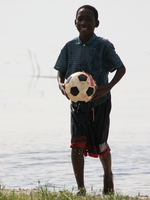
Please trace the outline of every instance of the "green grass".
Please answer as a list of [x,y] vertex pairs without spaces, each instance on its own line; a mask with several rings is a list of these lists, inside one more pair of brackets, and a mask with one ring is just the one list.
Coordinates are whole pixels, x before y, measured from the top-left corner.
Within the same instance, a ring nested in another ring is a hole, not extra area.
[[55,191],[55,188],[53,192],[49,191],[47,186],[43,187],[40,186],[36,188],[38,189],[32,190],[13,190],[5,189],[5,187],[0,186],[0,200],[150,200],[150,197],[146,196],[142,196],[138,195],[133,197],[126,195],[117,194],[113,195],[99,195],[95,194],[95,195],[90,194],[86,194],[86,196],[80,197],[82,196],[78,196],[73,193],[66,190],[59,191]]

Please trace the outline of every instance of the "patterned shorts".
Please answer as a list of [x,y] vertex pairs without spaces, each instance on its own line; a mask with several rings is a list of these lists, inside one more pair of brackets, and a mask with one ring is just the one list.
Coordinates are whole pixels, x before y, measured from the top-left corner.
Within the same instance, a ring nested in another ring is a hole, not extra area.
[[93,108],[88,111],[83,111],[79,108],[78,110],[76,107],[71,106],[71,146],[69,147],[83,147],[84,149],[84,155],[86,156],[88,155],[92,157],[99,157],[97,156],[105,157],[110,151],[109,144],[108,146],[107,142],[109,131],[110,118],[109,117],[111,109],[111,99],[110,97],[107,101]]

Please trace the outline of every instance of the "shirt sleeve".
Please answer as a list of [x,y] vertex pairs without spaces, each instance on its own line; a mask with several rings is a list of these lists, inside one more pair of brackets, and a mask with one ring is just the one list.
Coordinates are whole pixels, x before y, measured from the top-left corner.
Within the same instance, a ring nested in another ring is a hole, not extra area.
[[66,73],[67,69],[67,59],[68,61],[67,56],[67,49],[66,44],[61,51],[59,55],[55,65],[54,68],[55,69],[59,71],[64,72]]
[[107,67],[109,72],[113,72],[114,71],[123,65],[123,64],[120,58],[116,52],[114,46],[111,42],[108,41],[106,45],[105,52],[105,57],[104,55],[105,60],[104,58],[105,62],[104,60],[106,67]]

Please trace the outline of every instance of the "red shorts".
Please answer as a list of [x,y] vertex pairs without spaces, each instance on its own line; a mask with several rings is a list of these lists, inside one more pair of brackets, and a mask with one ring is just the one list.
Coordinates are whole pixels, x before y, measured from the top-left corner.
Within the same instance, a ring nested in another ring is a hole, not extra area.
[[110,118],[109,117],[111,109],[111,99],[110,97],[107,101],[100,105],[93,108],[88,111],[83,111],[79,108],[73,107],[71,104],[71,136],[72,134],[71,142],[71,146],[69,147],[83,147],[84,149],[84,155],[86,156],[88,155],[92,157],[99,157],[97,156],[105,157],[110,151],[109,144],[108,146],[107,142],[109,131]]

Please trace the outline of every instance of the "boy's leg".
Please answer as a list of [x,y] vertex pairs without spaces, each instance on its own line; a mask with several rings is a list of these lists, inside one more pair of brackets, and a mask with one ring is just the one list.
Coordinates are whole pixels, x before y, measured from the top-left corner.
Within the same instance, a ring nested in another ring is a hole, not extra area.
[[105,157],[101,157],[99,156],[100,159],[104,170],[104,188],[103,190],[104,194],[114,193],[114,189],[113,178],[113,174],[111,168],[111,156],[110,151]]
[[84,188],[84,160],[83,151],[83,147],[72,147],[71,155],[72,163],[73,167],[76,180],[78,186],[78,190],[81,190],[79,189]]

